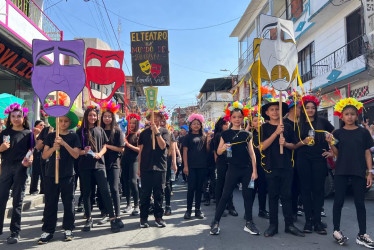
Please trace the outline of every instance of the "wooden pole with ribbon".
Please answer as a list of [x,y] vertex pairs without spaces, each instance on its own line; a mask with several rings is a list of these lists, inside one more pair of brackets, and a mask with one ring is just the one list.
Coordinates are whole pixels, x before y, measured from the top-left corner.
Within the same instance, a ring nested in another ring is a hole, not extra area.
[[[55,183],[58,184],[59,182],[59,165],[60,153],[60,149],[56,150],[55,168]],[[59,137],[59,117],[56,117],[56,123],[55,121],[56,127],[56,138]],[[56,105],[60,104],[59,103],[59,91],[56,91]]]
[[[282,105],[283,107],[282,102],[282,90],[280,90],[279,93],[279,109],[280,121],[280,125],[283,125],[283,114]],[[279,78],[281,78],[282,74],[282,69],[280,65],[279,64],[278,69]],[[282,155],[284,153],[284,149],[283,145],[280,145],[280,154]],[[280,134],[280,138],[283,138],[284,137],[283,132]]]
[[[157,101],[157,96],[158,88],[156,87],[148,87],[144,89],[146,97],[147,102],[147,106],[148,108],[151,112],[151,123],[154,124],[154,111],[156,107]],[[152,132],[152,145],[154,151],[155,149],[155,135],[153,131]]]

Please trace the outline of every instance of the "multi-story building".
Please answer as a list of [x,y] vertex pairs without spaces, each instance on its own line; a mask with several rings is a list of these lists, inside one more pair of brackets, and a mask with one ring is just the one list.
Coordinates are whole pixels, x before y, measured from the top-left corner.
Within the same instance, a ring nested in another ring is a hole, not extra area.
[[172,125],[178,128],[182,126],[183,125],[187,124],[187,120],[190,115],[198,111],[198,106],[192,105],[194,106],[189,106],[181,108],[182,107],[175,108],[173,112],[172,113],[170,120],[171,120],[171,125]]
[[[374,98],[374,82],[367,65],[367,60],[369,40],[365,33],[365,27],[374,27],[373,23],[374,17],[366,15],[366,1],[347,0],[343,1],[327,0],[252,0],[239,22],[232,32],[231,37],[238,37],[239,45],[239,80],[246,75],[249,66],[253,61],[253,39],[260,36],[259,23],[259,14],[267,14],[294,21],[294,30],[297,43],[299,72],[306,91],[320,91],[322,101],[319,112],[326,116],[336,127],[339,121],[333,115],[334,100],[339,100],[338,89],[343,97],[349,96],[357,98],[364,102]],[[374,112],[368,107],[366,114],[374,120]],[[364,106],[369,107],[374,103],[369,102]],[[371,22],[371,26],[366,24]]]
[[[31,74],[33,65],[32,58],[32,39],[56,40],[58,41],[63,39],[63,33],[48,17],[43,11],[43,0],[0,0],[0,93],[9,93],[25,100],[25,104],[32,112],[32,106],[35,94],[31,86]],[[39,118],[39,105],[35,105],[35,119]],[[50,62],[45,57],[40,62],[48,65]]]
[[214,122],[220,117],[224,114],[224,110],[225,106],[228,102],[232,101],[233,99],[232,93],[230,91],[235,83],[236,76],[234,77],[221,78],[207,79],[202,87],[198,96],[198,102],[199,112],[204,116],[206,121],[212,121]]
[[[135,85],[133,81],[133,77],[131,76],[126,76],[126,98],[127,108],[129,112],[134,113],[140,113],[142,109],[146,107],[146,100],[144,91],[142,86]],[[124,85],[123,85],[119,88],[118,88],[113,97],[116,101],[117,103],[121,105],[121,113],[125,113],[126,109],[125,108],[125,96]]]

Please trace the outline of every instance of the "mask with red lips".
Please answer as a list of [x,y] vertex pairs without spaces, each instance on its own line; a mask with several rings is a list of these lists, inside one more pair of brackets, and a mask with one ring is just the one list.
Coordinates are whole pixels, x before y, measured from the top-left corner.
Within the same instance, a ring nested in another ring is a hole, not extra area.
[[[92,97],[93,101],[97,102],[104,101],[109,101],[112,97],[117,89],[124,83],[125,79],[125,75],[122,69],[124,55],[124,51],[114,51],[100,50],[88,48],[86,52],[86,58],[85,62],[86,72],[86,85]],[[106,99],[102,99],[98,98],[93,95],[91,88],[91,82],[95,84],[102,85],[112,85],[112,90]],[[107,63],[110,61],[117,61],[120,66],[118,69]],[[99,65],[91,66],[87,65],[92,61],[95,61],[95,64],[101,64]]]
[[151,73],[152,77],[156,78],[161,72],[161,65],[155,64],[153,63],[151,66]]

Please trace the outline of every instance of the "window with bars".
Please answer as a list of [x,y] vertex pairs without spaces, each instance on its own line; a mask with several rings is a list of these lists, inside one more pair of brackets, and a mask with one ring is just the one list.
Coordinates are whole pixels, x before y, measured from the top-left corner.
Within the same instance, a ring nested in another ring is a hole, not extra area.
[[303,82],[309,81],[313,78],[312,71],[312,66],[315,62],[315,48],[314,41],[311,43],[298,53],[298,61],[299,73],[301,77]]

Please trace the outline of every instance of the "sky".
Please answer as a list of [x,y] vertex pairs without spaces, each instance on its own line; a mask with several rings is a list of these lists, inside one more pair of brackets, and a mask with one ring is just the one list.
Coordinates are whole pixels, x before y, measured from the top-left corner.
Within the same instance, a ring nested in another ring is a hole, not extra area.
[[[232,71],[238,67],[238,39],[229,37],[251,0],[184,0],[180,1],[170,0],[135,0],[44,0],[44,9],[49,18],[64,32],[64,40],[70,40],[79,37],[99,38],[110,45],[113,50],[118,50],[117,36],[120,47],[125,53],[125,60],[129,69],[124,65],[123,69],[126,75],[131,75],[130,32],[166,29],[169,30],[169,56],[170,86],[159,87],[158,96],[163,98],[166,106],[170,109],[196,104],[196,97],[206,79],[229,76],[230,72],[221,70],[226,69]],[[104,1],[115,32],[114,34],[104,7]],[[117,34],[120,23],[120,35]],[[214,25],[218,26],[206,28]]]

